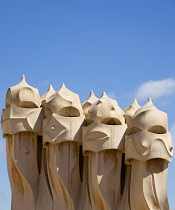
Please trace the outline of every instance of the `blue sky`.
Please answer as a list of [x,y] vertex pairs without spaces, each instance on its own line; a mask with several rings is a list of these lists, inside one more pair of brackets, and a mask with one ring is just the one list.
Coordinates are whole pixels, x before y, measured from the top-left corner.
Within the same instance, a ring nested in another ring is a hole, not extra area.
[[[26,1],[15,0],[0,0],[0,71],[1,75],[0,80],[1,85],[0,92],[0,111],[5,107],[5,96],[8,88],[17,84],[20,80],[22,74],[25,74],[27,82],[31,85],[39,89],[41,95],[45,93],[49,85],[52,84],[55,90],[58,90],[63,82],[72,91],[79,94],[82,102],[88,97],[90,90],[94,90],[97,97],[100,97],[101,93],[105,91],[108,95],[116,99],[121,108],[129,106],[135,96],[141,105],[145,104],[148,96],[151,96],[155,105],[163,111],[167,112],[169,119],[169,129],[173,135],[173,140],[175,143],[175,114],[174,116],[175,95],[175,0],[149,0],[145,1],[137,0],[109,1],[99,0],[50,1],[40,0],[34,1],[30,0]],[[7,175],[5,157],[5,139],[0,136],[0,209],[6,210],[10,210],[10,189]],[[169,174],[168,193],[171,210],[175,210],[175,182],[174,178],[175,168],[175,161],[169,164]]]

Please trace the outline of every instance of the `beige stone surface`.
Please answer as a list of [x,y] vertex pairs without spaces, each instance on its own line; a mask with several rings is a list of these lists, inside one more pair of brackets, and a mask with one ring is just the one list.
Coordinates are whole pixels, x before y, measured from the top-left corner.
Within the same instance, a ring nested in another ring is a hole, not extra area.
[[[122,178],[122,185],[121,195],[117,208],[119,210],[124,210],[122,209],[129,210],[131,209],[130,204],[130,192],[131,174],[131,170],[132,166],[130,165],[125,165],[123,161],[122,164],[123,170],[122,177],[124,176],[124,178]],[[129,129],[132,122],[132,119],[135,113],[140,107],[140,106],[135,98],[129,107],[128,107],[124,109],[125,114],[125,118],[127,125],[127,129],[125,135],[125,136],[129,133]]]
[[3,135],[6,139],[7,159],[8,173],[12,191],[12,210],[169,210],[167,194],[167,182],[168,164],[172,161],[173,149],[171,141],[171,135],[168,130],[168,119],[167,114],[157,109],[149,98],[147,103],[141,107],[135,98],[130,106],[123,110],[119,106],[117,101],[108,97],[105,92],[98,100],[92,90],[86,101],[82,105],[78,95],[67,89],[64,85],[56,92],[51,85],[47,91],[41,98],[37,89],[32,87],[26,83],[24,75],[21,82],[17,85],[8,89],[6,99],[6,109],[3,110],[1,120]]
[[6,99],[6,107],[10,106],[8,105],[13,105],[25,108],[33,108],[40,107],[41,103],[39,92],[36,88],[34,88],[26,83],[24,74],[21,79],[21,82],[17,85],[13,87],[10,87],[7,92]]
[[12,210],[24,210],[35,209],[35,207],[37,200],[39,172],[38,168],[40,164],[38,156],[38,137],[42,132],[42,111],[39,107],[41,103],[39,94],[38,90],[28,85],[25,80],[24,75],[21,82],[17,85],[8,89],[6,100],[7,109],[3,111],[2,118],[2,122],[3,134],[6,138],[7,152],[7,161],[9,177],[11,185],[12,191]]
[[118,106],[117,101],[108,97],[105,92],[104,92],[99,100],[95,101],[89,109],[86,118],[90,123],[95,121],[96,122],[101,122],[105,124],[114,124],[118,125],[125,124],[124,111]]
[[93,122],[93,123],[86,127],[83,127],[83,152],[86,156],[86,152],[89,151],[98,152],[109,149],[116,149],[120,150],[124,152],[125,147],[124,138],[124,134],[126,130],[127,126],[126,124],[122,125],[108,125],[101,123],[97,122]]
[[166,192],[167,182],[167,172],[168,162],[171,162],[172,156],[172,150],[171,137],[168,131],[168,126],[167,115],[163,112],[157,109],[153,104],[150,98],[146,104],[136,111],[131,121],[128,134],[125,139],[125,158],[126,164],[130,164],[132,166],[131,171],[130,194],[130,201],[131,209],[135,210],[144,209],[162,209],[166,210],[169,209],[167,196]]
[[16,106],[10,105],[6,108],[8,109],[3,110],[2,115],[2,126],[4,138],[7,135],[13,135],[17,133],[22,132],[29,131],[39,133],[37,134],[42,135],[43,114],[43,112],[42,108],[30,108],[30,109],[18,107]]
[[90,94],[87,100],[82,104],[83,112],[84,115],[87,116],[87,114],[89,110],[89,109],[94,102],[98,100],[98,99],[95,95],[93,91],[90,91]]
[[46,102],[47,98],[48,98],[53,95],[56,91],[54,89],[52,85],[50,85],[47,92],[43,95],[41,97],[41,102],[43,107],[46,107]]
[[43,125],[43,142],[46,148],[46,156],[48,177],[51,191],[53,199],[53,209],[77,209],[80,195],[81,187],[80,173],[79,166],[79,156],[80,146],[82,143],[82,127],[85,121],[85,117],[83,114],[83,110],[78,95],[72,92],[66,88],[64,84],[63,84],[60,90],[56,92],[52,95],[46,98],[45,109],[50,109],[45,112],[46,113]]
[[46,99],[46,108],[47,108],[53,113],[63,116],[68,117],[66,116],[72,117],[77,116],[81,116],[83,113],[82,107],[80,101],[79,96],[66,88],[64,84],[63,84],[59,91],[57,91],[52,95]]
[[124,152],[124,135],[128,125],[125,124],[124,113],[118,105],[116,101],[110,98],[104,93],[103,93],[100,99],[94,102],[88,111],[86,119],[87,119],[89,125],[83,128],[83,153],[88,156],[87,165],[88,168],[87,171],[88,174],[86,178],[87,185],[86,186],[89,193],[89,197],[87,196],[86,198],[90,204],[89,209],[117,209],[118,202],[121,196],[120,190],[121,186],[121,178],[122,156],[122,152]]
[[128,126],[129,129],[132,119],[132,118],[137,110],[141,107],[140,106],[137,101],[138,100],[134,99],[131,105],[128,107],[124,109],[126,122]]
[[47,144],[49,142],[53,144],[56,144],[67,141],[72,141],[79,142],[80,145],[82,141],[82,129],[80,129],[82,126],[85,120],[85,118],[83,115],[79,117],[64,117],[53,113],[53,114],[46,118],[43,122],[43,140],[44,144]]

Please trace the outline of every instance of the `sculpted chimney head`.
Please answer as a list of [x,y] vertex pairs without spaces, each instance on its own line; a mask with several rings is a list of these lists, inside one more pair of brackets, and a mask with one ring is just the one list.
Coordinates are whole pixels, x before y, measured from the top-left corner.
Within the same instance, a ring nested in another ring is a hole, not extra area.
[[168,129],[168,123],[167,114],[157,109],[152,102],[151,98],[148,98],[148,102],[143,106],[139,109],[137,110],[133,117],[132,126],[136,127],[142,130],[148,130],[154,127],[155,129],[156,127],[154,126],[158,126],[157,129],[159,128],[160,130],[162,127],[162,133],[164,129],[166,133]]
[[23,75],[20,83],[17,85],[9,88],[7,92],[6,99],[6,107],[9,107],[7,106],[12,105],[25,108],[35,108],[40,107],[41,103],[40,97],[38,89],[35,88],[27,84],[25,80],[25,76]]
[[136,112],[131,120],[130,126],[129,130],[128,135],[125,136],[125,152],[126,156],[125,157],[126,163],[130,164],[130,160],[135,159],[144,162],[148,160],[157,158],[167,160],[165,161],[171,162],[173,151],[171,140],[171,136],[168,131],[168,127],[167,114],[157,109],[153,104],[150,97],[147,103],[139,109]]
[[51,112],[62,116],[71,117],[75,117],[83,115],[83,112],[79,97],[78,95],[72,92],[66,88],[64,84],[61,86],[60,90],[59,90],[49,97],[46,98],[46,108],[50,110]]
[[128,107],[124,109],[125,115],[128,116],[133,117],[136,111],[141,107],[138,103],[136,99],[134,99],[131,105]]
[[94,102],[98,100],[99,99],[95,96],[93,91],[90,91],[90,94],[88,98],[82,105],[84,115],[87,115],[89,109]]
[[43,95],[41,97],[41,101],[43,106],[45,106],[46,100],[50,97],[56,92],[53,87],[54,86],[50,85],[47,92]]
[[118,125],[125,124],[124,113],[122,109],[118,106],[117,101],[114,100],[110,98],[105,94],[107,93],[103,93],[100,99],[93,103],[92,105],[89,109],[87,116],[87,122],[89,123],[92,121],[100,122],[106,124],[114,124]]
[[140,106],[137,101],[138,100],[134,99],[131,105],[128,107],[124,109],[125,114],[126,122],[128,125],[129,126],[130,126],[131,120],[135,113],[140,107]]

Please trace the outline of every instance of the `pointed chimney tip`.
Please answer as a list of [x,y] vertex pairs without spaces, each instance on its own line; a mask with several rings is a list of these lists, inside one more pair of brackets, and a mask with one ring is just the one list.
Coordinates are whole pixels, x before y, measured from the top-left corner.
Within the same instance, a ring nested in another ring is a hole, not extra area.
[[54,90],[53,86],[51,85],[49,85],[48,92],[50,90]]
[[91,89],[90,94],[90,96],[94,95],[94,93]]
[[101,97],[106,96],[107,96],[106,92],[103,92]]
[[148,97],[148,101],[151,102],[152,102],[152,101],[151,97]]
[[25,75],[22,75],[21,77],[21,81],[25,81]]

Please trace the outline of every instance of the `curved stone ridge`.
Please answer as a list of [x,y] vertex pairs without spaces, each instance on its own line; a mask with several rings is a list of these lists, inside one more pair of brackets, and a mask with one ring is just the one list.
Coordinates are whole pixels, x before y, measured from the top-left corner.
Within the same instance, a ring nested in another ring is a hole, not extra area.
[[93,103],[97,101],[98,99],[95,95],[93,91],[90,91],[90,94],[88,98],[82,105],[84,115],[88,115],[87,114],[89,110],[89,109]]
[[132,118],[138,109],[141,107],[138,103],[136,99],[134,99],[131,105],[128,107],[124,109],[126,122],[128,126],[127,133],[128,131],[129,130]]
[[[172,155],[172,150],[171,137],[169,133],[168,132],[168,125],[167,114],[157,109],[152,102],[153,101],[149,98],[147,103],[139,109],[136,112],[131,121],[128,136],[126,136],[126,147],[127,145],[126,154],[126,160],[131,159],[137,159],[141,161],[144,161],[155,158],[161,158],[166,160],[171,163]],[[160,154],[160,150],[161,148],[161,152]]]
[[141,107],[138,103],[136,99],[134,99],[131,105],[128,107],[124,109],[125,115],[132,117],[133,117],[136,111]]
[[23,75],[21,82],[17,85],[8,89],[6,99],[6,108],[2,112],[1,125],[2,123],[3,136],[6,140],[8,169],[9,176],[12,192],[12,210],[54,210],[62,209],[71,210],[95,210],[99,209],[106,210],[161,210],[169,210],[167,194],[167,181],[168,163],[172,162],[173,148],[171,141],[171,135],[168,131],[168,115],[155,107],[150,98],[146,104],[141,107],[135,98],[131,105],[123,110],[119,106],[117,102],[109,97],[104,92],[99,99],[95,96],[92,90],[87,100],[81,105],[79,96],[66,88],[64,84],[58,91],[55,91],[51,85],[46,93],[41,98],[37,89],[27,84]]
[[23,75],[21,79],[21,82],[17,85],[9,88],[6,97],[6,107],[10,106],[8,105],[13,105],[25,108],[33,108],[40,107],[41,103],[40,97],[39,93],[37,89],[31,86],[26,83],[25,76]]
[[[168,127],[167,114],[157,109],[152,102],[151,98],[148,98],[148,102],[143,106],[137,110],[130,120],[129,126],[129,130],[125,138],[125,163],[128,165],[132,165],[131,172],[130,192],[134,192],[133,193],[130,198],[131,209],[169,209],[168,204],[167,193],[166,195],[167,187],[166,181],[167,179],[167,169],[168,163],[172,161],[173,148],[171,142],[171,136],[168,131]],[[134,190],[136,181],[138,185],[137,192]],[[160,183],[160,180],[164,180],[163,182]]]
[[47,92],[43,95],[41,97],[42,104],[45,104],[47,99],[53,95],[56,91],[54,89],[52,85],[50,85]]
[[148,102],[146,104],[136,111],[133,117],[133,126],[134,126],[138,127],[142,129],[146,129],[150,127],[151,128],[152,126],[159,125],[163,127],[168,131],[168,121],[167,114],[157,109],[152,102],[151,98],[148,98]]
[[103,120],[107,119],[111,119],[110,118],[117,122],[118,120],[118,124],[125,124],[124,113],[122,109],[118,106],[117,101],[108,97],[106,93],[104,92],[99,100],[95,101],[89,109],[87,115],[86,119],[89,120],[100,122]]
[[59,90],[52,95],[46,99],[46,107],[52,111],[53,113],[58,114],[64,116],[78,116],[83,115],[83,112],[79,97],[78,95],[67,89],[65,85],[63,84]]

